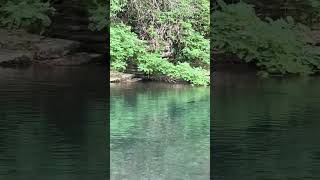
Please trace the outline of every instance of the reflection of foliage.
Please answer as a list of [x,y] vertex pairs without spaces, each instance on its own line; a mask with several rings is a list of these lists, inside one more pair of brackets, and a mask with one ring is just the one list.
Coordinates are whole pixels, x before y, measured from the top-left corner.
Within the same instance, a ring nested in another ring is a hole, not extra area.
[[[245,82],[246,80],[236,77],[232,77],[228,79],[232,84],[233,88],[222,88],[217,86],[216,88],[219,93],[215,96],[215,100],[217,103],[216,117],[220,120],[224,119],[228,119],[228,121],[219,121],[220,124],[228,124],[243,128],[253,123],[248,116],[250,115],[268,114],[268,118],[275,120],[279,119],[288,122],[292,119],[288,115],[286,120],[283,116],[286,115],[299,113],[295,110],[298,106],[302,109],[310,109],[307,107],[312,107],[312,103],[309,98],[316,97],[320,88],[320,86],[316,83],[317,79],[309,78],[309,77],[286,80],[268,79],[260,80],[262,79],[257,79],[258,82],[252,83],[252,81]],[[231,114],[229,108],[220,108],[223,107],[234,107]],[[301,94],[306,94],[306,96],[301,96]],[[258,101],[265,102],[263,103],[258,103]],[[240,119],[245,121],[239,121]]]
[[[119,96],[111,97],[111,119],[114,119],[111,122],[111,129],[113,129],[113,125],[127,127],[122,129],[114,128],[117,130],[113,132],[121,131],[130,132],[130,128],[135,124],[140,126],[143,121],[140,119],[146,119],[160,118],[166,114],[170,117],[181,118],[186,118],[189,120],[183,122],[187,124],[190,123],[190,129],[193,129],[199,125],[196,124],[196,120],[200,119],[204,119],[208,118],[209,107],[207,108],[209,99],[208,88],[192,88],[184,90],[178,88],[176,89],[167,89],[160,93],[147,92],[139,92],[136,96],[134,102],[138,104],[133,105],[128,107],[125,94],[120,98]],[[187,113],[182,113],[186,109],[195,107],[194,103],[201,104],[205,106],[201,108],[196,111],[190,111]],[[175,117],[175,113],[170,113],[170,112],[174,111],[180,112],[179,117]],[[190,114],[194,116],[194,118],[190,118]],[[150,112],[151,109],[154,112]],[[112,96],[112,90],[111,93]]]
[[[223,176],[226,179],[234,179],[235,176],[239,179],[258,179],[264,175],[270,179],[283,179],[278,176],[286,174],[288,179],[303,179],[303,177],[315,177],[313,173],[320,174],[315,171],[307,171],[307,169],[313,169],[315,163],[319,164],[319,159],[314,157],[314,153],[320,148],[320,144],[318,143],[320,118],[318,102],[319,103],[319,93],[320,89],[319,78],[308,77],[302,78],[278,79],[270,79],[240,78],[239,74],[232,75],[224,74],[219,76],[228,79],[228,83],[215,86],[215,117],[212,131],[214,132],[213,141],[213,146],[216,150],[213,158],[215,159],[214,174]],[[261,169],[266,170],[264,173],[255,173]],[[273,166],[276,164],[282,164],[282,166]],[[250,177],[246,176],[250,173]]]
[[[170,88],[156,87],[146,90],[138,85],[134,93],[130,92],[119,93],[119,89],[111,89],[111,122],[111,156],[113,177],[119,174],[119,170],[126,169],[132,176],[131,180],[141,179],[144,173],[152,179],[156,177],[166,179],[173,179],[176,177],[185,177],[184,179],[192,179],[193,176],[188,176],[194,173],[202,173],[207,176],[209,164],[209,88]],[[123,164],[126,160],[130,155],[131,161]],[[186,169],[190,172],[186,174]]]

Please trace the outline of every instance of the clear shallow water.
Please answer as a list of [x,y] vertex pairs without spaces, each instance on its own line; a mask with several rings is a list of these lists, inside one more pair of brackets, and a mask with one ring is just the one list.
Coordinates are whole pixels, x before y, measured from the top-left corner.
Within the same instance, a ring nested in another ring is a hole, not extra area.
[[118,85],[111,85],[111,106],[110,110],[111,140],[111,180],[209,180],[209,159],[210,155],[209,146],[209,127],[210,97],[209,88],[193,88],[189,86],[161,84],[157,83],[136,83],[138,84]]
[[216,73],[216,87],[213,93],[214,97],[214,109],[215,117],[212,129],[213,151],[212,155],[213,163],[213,178],[223,180],[320,180],[320,82],[320,77],[296,78],[289,78],[285,79],[275,78],[261,79],[254,77],[254,74]]
[[81,68],[34,68],[21,70],[7,69],[0,69],[0,179],[13,180],[70,180],[107,179],[107,173],[106,128],[104,119],[107,119],[106,110],[107,94],[105,90],[106,73],[104,69],[95,67]]

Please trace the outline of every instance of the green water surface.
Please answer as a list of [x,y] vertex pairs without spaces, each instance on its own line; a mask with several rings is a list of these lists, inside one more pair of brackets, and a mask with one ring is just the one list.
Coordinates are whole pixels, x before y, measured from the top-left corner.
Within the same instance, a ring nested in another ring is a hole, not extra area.
[[72,68],[32,67],[27,69],[4,69],[0,68],[0,180],[87,180],[91,179],[102,180],[107,180],[107,164],[106,121],[107,117],[106,112],[107,94],[105,90],[105,78],[106,74],[104,68],[92,67]]
[[199,87],[199,88],[186,85],[173,85],[154,83],[136,83],[138,84],[118,85],[111,85],[111,122],[111,180],[209,180],[209,159],[210,155],[209,148],[209,126],[210,98],[209,88]]
[[214,106],[214,115],[212,131],[213,148],[212,157],[213,161],[212,172],[213,179],[230,180],[320,180],[320,77],[275,77],[263,79],[256,77],[255,74],[241,73],[216,73],[216,84],[213,96],[215,97]]

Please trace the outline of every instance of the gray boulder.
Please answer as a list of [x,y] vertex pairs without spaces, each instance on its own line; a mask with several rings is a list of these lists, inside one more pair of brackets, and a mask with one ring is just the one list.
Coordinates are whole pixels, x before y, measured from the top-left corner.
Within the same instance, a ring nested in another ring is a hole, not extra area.
[[74,41],[70,40],[58,39],[46,38],[48,39],[44,39],[39,42],[34,44],[34,51],[35,51],[34,55],[34,59],[37,60],[42,60],[55,59],[63,57],[74,52],[79,48],[80,44],[79,42]]
[[5,67],[9,67],[24,66],[28,66],[32,64],[32,53],[28,52],[30,51],[12,50],[4,49],[0,49],[0,66]]

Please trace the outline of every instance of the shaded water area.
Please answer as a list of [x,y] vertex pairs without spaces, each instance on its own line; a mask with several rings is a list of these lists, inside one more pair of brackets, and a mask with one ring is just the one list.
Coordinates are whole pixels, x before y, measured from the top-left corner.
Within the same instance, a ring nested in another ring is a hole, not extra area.
[[111,180],[208,180],[210,171],[209,164],[210,151],[209,148],[209,133],[210,93],[209,88],[200,87],[200,88],[183,85],[173,85],[157,83],[135,83],[137,84],[117,85],[111,85],[111,106],[110,110],[111,138]]
[[0,69],[0,179],[17,180],[23,180],[27,179],[38,180],[70,180],[107,179],[107,172],[106,129],[105,120],[107,119],[106,108],[107,99],[106,86],[106,73],[104,68],[97,67],[67,68],[57,68],[32,67],[27,69]]
[[254,73],[240,73],[217,72],[215,80],[215,89],[213,93],[214,99],[214,119],[212,130],[213,150],[212,154],[213,164],[213,170],[212,174],[214,179],[233,180],[239,179],[252,180],[316,180],[320,179],[320,105],[320,77],[293,78],[269,78],[265,79],[257,78]]

